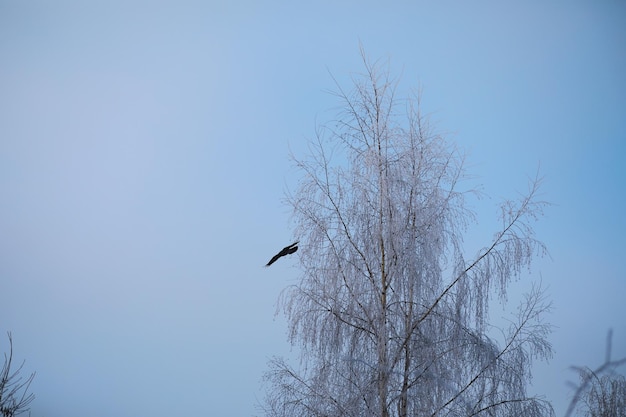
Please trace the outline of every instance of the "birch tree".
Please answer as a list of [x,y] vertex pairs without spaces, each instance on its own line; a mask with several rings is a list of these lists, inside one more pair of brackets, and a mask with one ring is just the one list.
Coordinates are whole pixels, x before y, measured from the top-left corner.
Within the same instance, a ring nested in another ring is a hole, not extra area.
[[293,210],[296,234],[300,242],[299,260],[301,273],[298,283],[284,290],[279,303],[289,322],[289,340],[302,353],[299,367],[280,358],[272,359],[266,377],[268,393],[262,408],[268,416],[401,416],[540,416],[553,414],[549,403],[527,395],[532,359],[549,357],[552,349],[547,337],[551,328],[541,319],[549,306],[538,288],[531,289],[508,327],[496,338],[488,316],[490,298],[506,301],[507,287],[546,248],[536,237],[531,223],[541,214],[545,204],[537,200],[538,180],[531,181],[527,195],[518,200],[502,203],[499,229],[481,251],[468,258],[463,251],[463,235],[474,216],[464,202],[472,192],[459,189],[465,175],[463,154],[442,136],[435,133],[419,109],[419,98],[397,99],[397,83],[391,79],[387,67],[368,61],[363,53],[365,73],[353,78],[354,86],[349,91],[337,86],[343,110],[335,121],[319,129],[307,156],[294,159],[301,176],[298,188],[286,198]]

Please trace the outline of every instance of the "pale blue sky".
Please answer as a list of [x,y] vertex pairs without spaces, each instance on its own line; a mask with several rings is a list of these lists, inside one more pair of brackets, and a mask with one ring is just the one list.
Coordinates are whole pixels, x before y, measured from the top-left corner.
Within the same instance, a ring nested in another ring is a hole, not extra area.
[[553,256],[537,262],[531,274],[514,287],[523,292],[540,276],[553,300],[554,360],[536,366],[533,390],[552,400],[560,416],[568,395],[566,380],[576,380],[568,365],[598,365],[603,358],[606,331],[614,328],[614,355],[626,357],[626,219],[626,75],[626,5],[618,1],[576,2],[423,2],[325,1],[296,6],[294,2],[36,1],[0,0],[0,351],[8,347],[4,332],[12,330],[17,360],[26,359],[25,372],[35,371],[33,417],[217,415],[244,416],[255,414],[255,400],[262,397],[261,378],[270,356],[290,354],[283,318],[273,316],[279,292],[298,278],[295,259],[285,259],[268,270],[261,267],[274,252],[292,241],[288,208],[281,203],[285,188],[297,184],[287,153],[301,154],[317,123],[331,118],[338,101],[326,91],[334,87],[329,71],[347,88],[351,73],[362,71],[358,49],[360,42],[372,58],[390,59],[393,74],[401,75],[401,92],[421,87],[424,112],[468,154],[468,170],[490,198],[474,204],[482,221],[471,230],[468,246],[492,235],[498,198],[518,195],[539,166],[545,177],[543,197],[554,204],[536,227]]

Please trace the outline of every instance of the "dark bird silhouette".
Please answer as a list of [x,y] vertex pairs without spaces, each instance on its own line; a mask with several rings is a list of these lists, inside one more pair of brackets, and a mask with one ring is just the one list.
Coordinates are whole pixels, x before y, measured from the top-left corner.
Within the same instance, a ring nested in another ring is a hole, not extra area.
[[267,264],[266,267],[268,267],[281,257],[284,256],[295,253],[298,249],[298,248],[297,244],[300,242],[298,241],[284,248],[277,254],[273,257],[271,259]]

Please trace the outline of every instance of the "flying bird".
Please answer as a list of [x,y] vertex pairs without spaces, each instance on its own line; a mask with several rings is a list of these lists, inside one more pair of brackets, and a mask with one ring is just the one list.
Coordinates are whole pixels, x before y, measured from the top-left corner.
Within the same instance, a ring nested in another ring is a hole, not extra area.
[[298,241],[284,248],[277,254],[273,257],[271,259],[267,264],[266,267],[268,267],[277,260],[281,257],[284,256],[295,253],[298,249],[298,248],[297,244],[300,242]]

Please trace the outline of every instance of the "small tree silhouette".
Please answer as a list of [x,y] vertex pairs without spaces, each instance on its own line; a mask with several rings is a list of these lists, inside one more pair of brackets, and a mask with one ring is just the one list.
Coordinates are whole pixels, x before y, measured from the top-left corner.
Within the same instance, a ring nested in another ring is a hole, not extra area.
[[615,373],[616,368],[626,364],[626,357],[615,360],[611,358],[612,342],[612,330],[608,330],[605,360],[603,364],[594,370],[587,367],[581,367],[575,366],[571,368],[580,375],[580,382],[578,385],[570,383],[575,389],[573,397],[565,414],[565,417],[570,417],[581,401],[587,406],[587,416],[596,417],[620,417],[625,415],[620,413],[625,411],[626,407],[624,393],[626,393],[626,384],[623,377],[619,377]]
[[9,346],[9,353],[4,353],[4,363],[0,373],[0,417],[13,417],[23,413],[29,410],[28,406],[35,399],[34,394],[28,392],[31,383],[36,373],[32,373],[25,381],[19,374],[23,367],[24,362],[14,371],[11,370],[13,355],[11,332],[8,332]]

